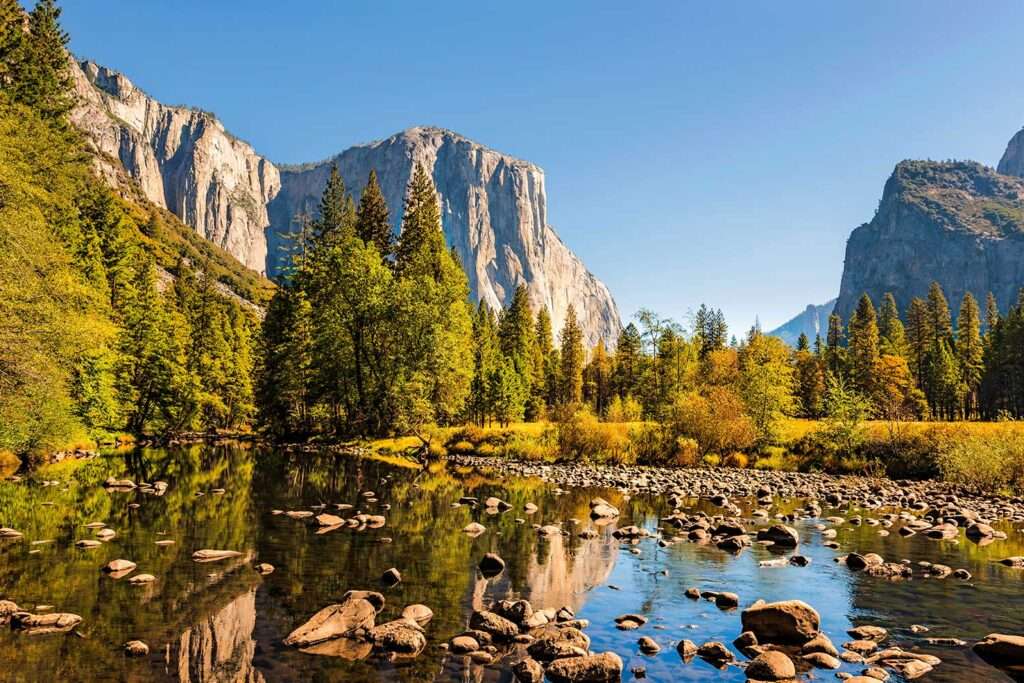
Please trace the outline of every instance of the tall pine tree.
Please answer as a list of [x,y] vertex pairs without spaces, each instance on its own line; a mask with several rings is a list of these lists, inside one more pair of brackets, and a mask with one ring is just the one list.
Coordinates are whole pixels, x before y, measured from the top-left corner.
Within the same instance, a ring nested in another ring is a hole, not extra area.
[[392,254],[394,243],[388,207],[381,190],[375,170],[371,170],[366,185],[361,196],[356,215],[355,227],[357,235],[366,242],[374,244],[381,256],[387,258]]

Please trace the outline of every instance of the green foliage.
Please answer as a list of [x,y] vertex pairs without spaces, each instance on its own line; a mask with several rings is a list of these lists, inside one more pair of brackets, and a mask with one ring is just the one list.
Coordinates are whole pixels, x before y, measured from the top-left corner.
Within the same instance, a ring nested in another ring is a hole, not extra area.
[[365,187],[362,193],[356,214],[355,227],[356,233],[364,242],[374,245],[382,257],[389,257],[392,253],[394,245],[389,211],[380,187],[375,170],[371,170]]
[[561,334],[559,400],[563,404],[572,405],[580,403],[582,399],[584,356],[584,351],[582,337],[582,330],[578,323],[574,307],[570,304],[566,313],[566,317]]
[[790,360],[789,351],[783,342],[777,338],[754,333],[740,353],[740,391],[747,411],[757,432],[758,441],[763,444],[771,443],[776,439],[778,423],[787,415],[793,413],[796,406],[793,395],[794,383],[794,370]]
[[947,480],[966,486],[976,491],[992,494],[1006,493],[1017,494],[1024,492],[1024,434],[1018,432],[1002,431],[991,435],[976,435],[952,440],[939,454],[938,465],[943,477]]

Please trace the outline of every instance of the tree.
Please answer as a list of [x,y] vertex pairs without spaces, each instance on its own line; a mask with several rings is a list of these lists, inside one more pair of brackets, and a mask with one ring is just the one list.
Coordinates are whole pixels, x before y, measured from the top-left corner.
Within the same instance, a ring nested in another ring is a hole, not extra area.
[[594,349],[590,362],[586,365],[584,373],[584,396],[591,404],[597,416],[602,417],[607,414],[612,394],[610,381],[611,363],[605,349],[604,341],[600,340]]
[[38,0],[33,10],[29,13],[28,32],[25,37],[23,58],[13,66],[15,75],[9,89],[15,101],[23,103],[34,109],[46,120],[61,122],[74,105],[74,98],[67,51],[68,35],[61,27],[59,21],[61,11],[54,0]]
[[352,217],[349,211],[349,196],[346,191],[345,185],[336,164],[333,164],[319,206],[319,214],[313,225],[313,231],[318,244],[323,247],[339,242],[350,236],[354,228]]
[[840,377],[829,376],[826,397],[826,420],[822,431],[828,443],[834,445],[841,455],[853,455],[863,438],[862,424],[870,415],[871,404],[868,398],[853,389]]
[[491,372],[489,380],[489,397],[494,413],[495,418],[503,427],[507,427],[510,422],[522,420],[526,400],[528,393],[521,376],[516,370],[511,360],[506,357]]
[[367,243],[375,245],[380,255],[385,259],[391,255],[394,247],[394,243],[388,207],[380,187],[375,170],[371,169],[366,185],[361,196],[356,215],[355,228],[357,235]]
[[740,353],[740,385],[742,398],[762,444],[774,442],[778,425],[782,418],[793,411],[794,405],[793,393],[794,371],[789,361],[789,350],[780,339],[755,332]]
[[537,313],[535,327],[534,360],[534,376],[536,380],[531,388],[533,395],[532,401],[534,406],[530,418],[535,419],[542,414],[541,406],[549,408],[554,406],[558,403],[559,359],[558,351],[554,346],[554,341],[550,315],[545,307],[541,307]]
[[879,353],[885,355],[892,355],[906,358],[908,353],[905,329],[901,320],[894,296],[890,293],[886,293],[883,298],[878,323],[879,339]]
[[401,231],[396,252],[396,268],[400,274],[421,273],[435,261],[434,255],[439,247],[443,247],[443,237],[441,233],[441,219],[433,183],[422,164],[417,164],[407,190]]
[[703,360],[710,352],[724,348],[728,337],[728,330],[723,313],[720,309],[713,309],[702,303],[694,317],[693,335],[698,342],[700,359]]
[[801,332],[798,338],[796,351],[809,351],[809,341],[807,336],[805,332]]
[[916,297],[911,300],[907,313],[907,322],[908,360],[919,387],[924,389],[927,381],[927,371],[928,355],[933,336],[932,327],[927,304],[921,299]]
[[928,375],[928,383],[925,391],[933,413],[940,418],[949,419],[955,418],[961,405],[965,391],[958,362],[949,339],[935,339],[929,352]]
[[269,426],[271,433],[279,437],[308,434],[312,428],[310,410],[309,386],[311,382],[312,348],[313,341],[312,310],[304,291],[297,286],[286,284],[277,290],[269,305],[262,326],[262,352],[257,387],[257,399],[263,423]]
[[636,396],[642,369],[642,343],[639,331],[634,323],[630,322],[623,328],[618,336],[615,357],[614,383],[616,392],[624,400],[627,396]]
[[927,300],[929,327],[932,334],[932,340],[937,342],[952,341],[953,337],[953,332],[951,318],[947,300],[939,283],[933,281],[930,286]]
[[965,394],[965,403],[963,409],[965,417],[970,417],[976,414],[978,403],[978,393],[984,369],[984,348],[980,332],[981,326],[979,306],[971,293],[967,292],[962,300],[957,321],[956,352],[961,374],[961,378]]
[[577,321],[574,306],[570,304],[566,313],[566,317],[561,334],[560,373],[560,404],[575,404],[582,402],[583,365],[584,361],[584,351],[582,339],[582,331]]
[[823,406],[825,390],[825,375],[823,364],[818,356],[806,350],[799,350],[794,353],[794,362],[796,378],[796,397],[800,414],[804,417],[813,419],[820,417],[823,411]]
[[482,427],[494,415],[493,394],[491,388],[491,376],[502,362],[497,333],[497,323],[493,310],[482,300],[478,305],[473,321],[474,361],[474,371],[467,405],[470,419]]
[[828,372],[835,376],[841,376],[845,368],[845,350],[842,345],[844,336],[843,333],[842,320],[838,314],[833,313],[829,316],[827,333],[825,357],[826,365]]
[[0,86],[5,91],[10,92],[20,74],[25,59],[26,39],[25,25],[27,17],[18,0],[0,0]]
[[674,399],[663,424],[673,446],[681,436],[692,439],[698,443],[699,454],[702,458],[711,453],[725,454],[729,451],[746,449],[755,443],[757,432],[750,418],[745,414],[743,401],[731,389],[724,387],[713,387],[704,395],[694,392],[684,392]]
[[502,312],[499,319],[498,334],[502,354],[511,360],[516,371],[522,378],[524,386],[529,390],[533,382],[533,349],[536,339],[533,314],[530,307],[529,296],[525,286],[521,284],[515,288],[511,302]]
[[869,296],[865,293],[861,297],[849,323],[849,336],[848,359],[851,379],[855,388],[865,394],[871,393],[873,374],[878,357],[879,331],[877,326],[875,309]]

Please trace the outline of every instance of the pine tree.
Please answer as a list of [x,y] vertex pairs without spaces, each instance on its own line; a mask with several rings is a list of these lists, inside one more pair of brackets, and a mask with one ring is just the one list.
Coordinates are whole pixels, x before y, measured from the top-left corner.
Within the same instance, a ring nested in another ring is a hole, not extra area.
[[493,409],[495,418],[503,427],[507,427],[510,422],[521,420],[523,417],[527,391],[510,358],[505,358],[490,372],[489,383],[489,401]]
[[582,396],[584,353],[582,337],[582,330],[578,323],[574,307],[570,304],[566,313],[566,317],[561,334],[560,373],[561,385],[560,400],[561,404],[576,404],[581,402]]
[[468,411],[471,420],[482,426],[495,414],[492,400],[491,377],[498,365],[502,362],[497,333],[497,323],[493,311],[485,302],[481,301],[478,305],[473,321],[474,361],[474,370],[468,402]]
[[827,371],[835,377],[839,377],[843,374],[845,362],[845,353],[842,345],[844,336],[843,331],[842,320],[838,314],[832,313],[829,317],[828,324],[825,355]]
[[639,331],[633,322],[629,322],[618,337],[615,355],[616,362],[614,383],[617,394],[623,399],[632,396],[636,396],[642,371],[642,342]]
[[318,244],[323,247],[339,242],[351,234],[352,228],[349,203],[351,199],[347,193],[344,182],[335,163],[331,169],[329,177],[320,201],[319,214],[314,223],[313,231]]
[[66,47],[68,39],[59,22],[61,11],[54,0],[39,0],[29,15],[29,30],[24,40],[24,57],[15,67],[15,75],[9,89],[14,100],[25,104],[37,111],[44,119],[61,122],[74,105],[74,97]]
[[941,418],[948,419],[954,418],[963,398],[964,388],[958,363],[950,342],[946,339],[937,339],[932,342],[932,347],[929,353],[928,374],[928,386],[925,392],[928,398],[933,414]]
[[809,341],[807,336],[805,332],[801,332],[798,338],[796,351],[809,351]]
[[357,235],[366,242],[375,244],[381,256],[387,258],[393,253],[394,243],[388,207],[380,187],[375,170],[371,170],[360,200],[356,216],[355,227]]
[[924,300],[916,297],[911,300],[907,313],[907,333],[909,364],[919,387],[924,390],[927,383],[927,370],[928,354],[932,344],[933,336],[928,306]]
[[906,358],[908,353],[905,329],[901,320],[894,296],[890,293],[886,293],[883,298],[878,324],[880,340],[879,352],[884,355],[892,355]]
[[994,295],[990,290],[986,297],[986,317],[985,321],[986,333],[995,328],[999,321],[1000,315],[998,305]]
[[559,359],[557,350],[554,346],[554,340],[550,315],[543,305],[538,311],[535,324],[534,365],[534,376],[537,380],[532,388],[536,403],[533,418],[539,417],[541,404],[548,409],[557,405],[558,397]]
[[421,273],[432,268],[433,256],[437,249],[444,246],[438,202],[432,181],[422,165],[418,163],[407,191],[401,231],[396,252],[396,266],[399,274]]
[[981,324],[979,306],[969,291],[962,300],[957,321],[956,353],[961,373],[961,378],[965,391],[964,416],[969,417],[974,415],[977,409],[979,389],[984,368],[983,360],[984,350],[980,332]]
[[611,399],[611,387],[610,383],[611,365],[603,340],[600,340],[594,350],[591,358],[584,371],[584,395],[593,408],[595,414],[599,416],[605,416]]
[[870,297],[865,292],[859,300],[858,305],[850,319],[848,357],[850,368],[850,376],[855,388],[866,394],[870,393],[873,387],[873,372],[878,359],[879,333],[876,320],[876,313]]
[[502,354],[511,360],[516,371],[522,379],[524,385],[529,389],[533,382],[533,348],[535,341],[534,319],[530,308],[529,297],[525,285],[518,285],[515,290],[511,302],[502,312],[499,319],[498,333]]
[[933,281],[930,286],[927,300],[928,306],[929,325],[933,341],[940,342],[951,342],[953,338],[953,333],[951,317],[947,300],[939,283]]

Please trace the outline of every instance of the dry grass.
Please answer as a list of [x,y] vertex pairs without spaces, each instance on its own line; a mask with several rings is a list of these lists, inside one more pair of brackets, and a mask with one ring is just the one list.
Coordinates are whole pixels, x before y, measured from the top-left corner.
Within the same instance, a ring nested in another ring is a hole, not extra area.
[[[870,439],[888,438],[891,429],[896,429],[901,434],[909,436],[918,435],[935,428],[947,428],[971,436],[981,436],[1002,434],[1007,432],[1016,433],[1024,433],[1024,421],[984,422],[960,421],[956,422],[942,421],[912,421],[893,423],[881,420],[872,420],[864,423],[865,436]],[[792,444],[807,435],[816,431],[822,426],[823,422],[818,420],[791,418],[786,420],[780,425],[779,442],[784,445]]]

